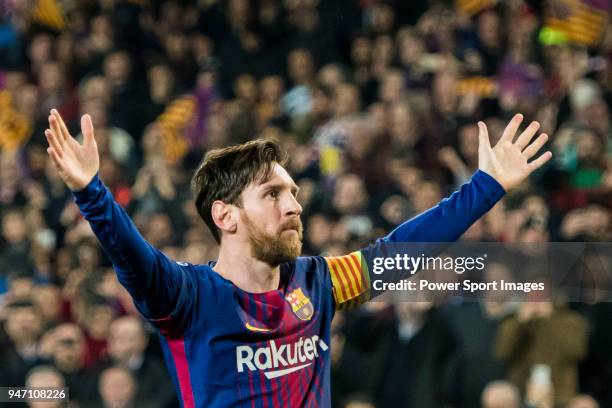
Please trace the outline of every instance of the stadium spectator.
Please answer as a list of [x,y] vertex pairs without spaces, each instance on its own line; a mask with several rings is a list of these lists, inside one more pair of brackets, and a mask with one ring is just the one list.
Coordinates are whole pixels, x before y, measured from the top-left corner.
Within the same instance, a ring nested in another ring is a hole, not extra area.
[[[550,301],[523,302],[516,313],[510,316],[501,323],[496,336],[495,345],[496,356],[507,364],[509,379],[525,393],[535,365],[542,364],[550,367],[550,378],[554,394],[554,403],[564,405],[578,392],[578,363],[586,355],[587,340],[586,323],[583,317],[564,306],[556,306]],[[564,335],[572,332],[571,336]]]
[[98,390],[102,400],[101,408],[132,408],[136,407],[135,395],[137,391],[137,384],[131,372],[127,368],[119,367],[111,367],[106,369],[101,373],[99,381]]
[[110,328],[108,347],[108,353],[111,365],[125,367],[130,370],[138,387],[134,398],[137,406],[158,407],[169,407],[178,404],[173,389],[170,385],[171,381],[162,362],[154,357],[144,355],[148,344],[148,336],[144,329],[142,321],[135,316],[125,316],[114,321]]
[[483,391],[482,395],[481,404],[482,408],[519,408],[522,406],[520,394],[518,388],[509,382],[503,381],[495,381],[488,384]]
[[37,364],[41,362],[38,355],[38,341],[43,331],[42,320],[40,314],[34,305],[27,299],[18,299],[4,306],[4,323],[0,332],[0,341],[2,345],[0,349],[0,364],[3,368],[0,372],[1,383],[7,386],[19,386],[24,384],[28,370]]
[[581,394],[574,397],[566,406],[568,408],[599,408],[600,406],[594,398],[589,395]]
[[[65,387],[65,382],[63,376],[57,369],[52,366],[40,365],[42,366],[37,366],[29,371],[26,378],[25,386],[31,388],[57,389]],[[58,408],[67,406],[66,401],[56,401],[51,400],[47,401],[33,401],[28,403],[29,408],[41,408],[48,407],[53,408],[57,407]],[[69,389],[65,391],[69,394]]]

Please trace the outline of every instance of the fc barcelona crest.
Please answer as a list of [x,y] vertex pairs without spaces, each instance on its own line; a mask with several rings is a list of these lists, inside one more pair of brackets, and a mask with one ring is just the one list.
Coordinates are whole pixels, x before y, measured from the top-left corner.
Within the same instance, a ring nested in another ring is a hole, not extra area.
[[309,298],[305,296],[301,288],[297,288],[285,296],[285,298],[291,306],[294,313],[300,320],[307,321],[311,319],[314,312],[314,308]]

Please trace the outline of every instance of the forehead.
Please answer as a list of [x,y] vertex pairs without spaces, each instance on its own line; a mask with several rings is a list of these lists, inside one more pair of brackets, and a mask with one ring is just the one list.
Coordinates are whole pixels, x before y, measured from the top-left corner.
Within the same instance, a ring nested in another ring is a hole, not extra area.
[[274,163],[270,174],[269,178],[261,182],[256,181],[250,184],[245,190],[246,191],[252,189],[257,190],[265,188],[273,185],[278,186],[286,186],[292,188],[296,186],[295,182],[289,174],[284,167],[277,163]]

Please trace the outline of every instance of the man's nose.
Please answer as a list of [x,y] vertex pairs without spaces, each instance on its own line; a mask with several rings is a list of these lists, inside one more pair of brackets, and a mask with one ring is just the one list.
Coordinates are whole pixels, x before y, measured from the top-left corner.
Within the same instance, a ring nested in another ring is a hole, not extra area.
[[291,194],[288,199],[285,205],[286,205],[285,210],[285,215],[292,216],[296,215],[299,216],[301,215],[303,209],[301,205],[293,195]]

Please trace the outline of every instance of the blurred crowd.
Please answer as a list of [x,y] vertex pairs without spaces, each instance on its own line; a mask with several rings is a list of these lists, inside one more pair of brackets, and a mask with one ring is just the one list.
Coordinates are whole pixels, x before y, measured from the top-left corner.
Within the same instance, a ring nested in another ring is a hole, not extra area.
[[[178,407],[154,332],[140,318],[46,154],[44,133],[50,108],[58,108],[75,137],[80,138],[79,116],[91,114],[101,155],[100,176],[149,241],[173,259],[201,264],[216,258],[216,244],[198,216],[188,189],[191,173],[207,150],[259,137],[274,138],[290,153],[287,167],[301,189],[306,255],[349,253],[384,234],[399,223],[432,206],[467,180],[477,167],[478,141],[477,119],[486,121],[493,144],[516,111],[540,122],[555,158],[467,231],[461,240],[476,242],[610,241],[612,197],[612,29],[609,24],[610,4],[607,0],[460,0],[455,2],[438,0],[165,0],[2,0],[0,6],[0,386],[70,386],[71,407]],[[579,303],[373,303],[354,311],[338,313],[334,321],[332,367],[333,407],[368,408],[404,407],[577,408],[612,407],[612,299],[601,294]]]

